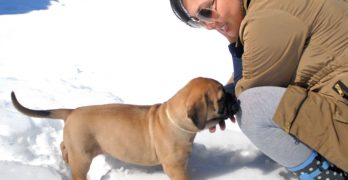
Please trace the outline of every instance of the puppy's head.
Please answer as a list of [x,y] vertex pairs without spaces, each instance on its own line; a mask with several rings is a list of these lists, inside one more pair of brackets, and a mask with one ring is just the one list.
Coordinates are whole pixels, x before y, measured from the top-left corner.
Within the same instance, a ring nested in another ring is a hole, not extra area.
[[232,95],[226,92],[225,91],[222,84],[215,80],[206,78],[195,78],[188,83],[184,88],[184,90],[188,91],[185,103],[186,104],[187,114],[188,118],[190,118],[195,126],[200,130],[214,126],[219,122],[233,116],[234,112],[232,108],[234,103],[236,103]]

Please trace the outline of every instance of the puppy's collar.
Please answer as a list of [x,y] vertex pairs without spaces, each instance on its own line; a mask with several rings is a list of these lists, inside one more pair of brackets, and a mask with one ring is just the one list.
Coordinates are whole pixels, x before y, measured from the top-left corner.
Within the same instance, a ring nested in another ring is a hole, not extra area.
[[192,134],[196,134],[197,132],[186,129],[182,127],[180,127],[180,125],[175,122],[172,117],[168,110],[169,109],[166,109],[166,113],[170,122],[171,122],[171,124],[180,130],[187,133]]

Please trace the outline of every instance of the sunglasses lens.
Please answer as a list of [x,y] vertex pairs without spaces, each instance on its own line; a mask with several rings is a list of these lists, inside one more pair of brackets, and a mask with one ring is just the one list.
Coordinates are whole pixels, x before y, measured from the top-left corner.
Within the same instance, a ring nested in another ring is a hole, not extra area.
[[210,9],[201,9],[197,15],[197,18],[202,21],[211,21],[213,15],[213,11]]

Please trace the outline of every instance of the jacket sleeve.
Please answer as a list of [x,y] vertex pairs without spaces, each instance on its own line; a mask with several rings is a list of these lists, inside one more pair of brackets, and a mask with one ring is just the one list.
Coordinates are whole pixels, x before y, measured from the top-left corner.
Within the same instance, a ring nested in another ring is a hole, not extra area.
[[242,56],[244,49],[243,51],[243,46],[239,43],[237,46],[236,43],[232,43],[228,46],[232,57],[233,66],[234,74],[233,80],[236,84],[242,77],[242,69],[243,71],[242,64]]
[[260,86],[277,86],[286,87],[294,77],[304,46],[308,32],[307,27],[303,22],[291,15],[285,12],[279,11],[272,11],[268,10],[246,15],[242,23],[240,31],[241,41],[244,45],[244,53],[242,57],[243,61],[243,68],[242,79],[236,84],[236,92],[237,96],[243,91],[250,88]]
[[225,90],[230,93],[235,94],[235,84],[241,79],[242,75],[242,62],[241,58],[243,53],[243,46],[239,43],[237,47],[236,43],[231,43],[228,47],[232,57],[233,67],[233,73],[231,77],[225,86]]

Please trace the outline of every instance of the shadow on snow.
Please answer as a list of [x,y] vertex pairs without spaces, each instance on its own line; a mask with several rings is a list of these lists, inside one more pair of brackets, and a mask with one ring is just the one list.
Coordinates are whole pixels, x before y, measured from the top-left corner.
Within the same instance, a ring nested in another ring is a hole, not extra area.
[[[246,152],[250,150],[243,149],[233,150],[229,150],[218,148],[212,148],[206,149],[204,145],[195,143],[193,146],[193,151],[189,159],[188,170],[192,180],[206,180],[210,178],[216,177],[236,171],[243,168],[253,169],[257,169],[261,170],[264,174],[268,174],[283,167],[277,164],[259,151]],[[130,173],[139,171],[141,172],[148,173],[163,172],[162,166],[147,167],[129,164],[122,162],[111,157],[107,157],[106,161],[111,165],[112,169],[118,169],[120,168],[130,170]],[[286,180],[294,178],[292,174],[288,172],[284,168],[284,171],[280,171],[278,174]],[[255,155],[248,156],[242,155],[246,153],[250,153]],[[105,176],[107,176],[108,172]]]

